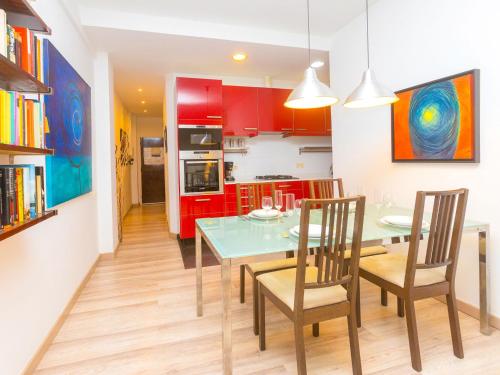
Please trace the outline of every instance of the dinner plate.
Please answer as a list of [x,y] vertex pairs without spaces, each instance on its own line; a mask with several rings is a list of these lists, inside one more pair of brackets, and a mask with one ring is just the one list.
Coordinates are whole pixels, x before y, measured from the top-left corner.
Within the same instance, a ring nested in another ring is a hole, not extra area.
[[[379,219],[382,224],[397,227],[404,228],[408,229],[412,227],[412,222],[413,218],[409,216],[385,216]],[[422,228],[424,229],[428,229],[430,228],[430,224],[426,221],[424,220],[422,223]],[[408,219],[409,217],[410,221]],[[407,223],[410,222],[409,224]]]
[[384,221],[387,223],[397,226],[411,227],[412,226],[413,218],[410,216],[395,215],[391,215],[389,216],[385,216],[380,219]]
[[[314,239],[320,239],[321,235],[321,225],[315,224],[309,224],[309,238]],[[301,226],[297,225],[290,229],[290,233],[295,236],[300,236],[300,227]],[[328,229],[325,234],[328,235]]]
[[249,217],[261,220],[266,220],[275,219],[279,217],[280,215],[280,211],[274,209],[270,210],[259,209],[257,210],[251,211],[248,215]]

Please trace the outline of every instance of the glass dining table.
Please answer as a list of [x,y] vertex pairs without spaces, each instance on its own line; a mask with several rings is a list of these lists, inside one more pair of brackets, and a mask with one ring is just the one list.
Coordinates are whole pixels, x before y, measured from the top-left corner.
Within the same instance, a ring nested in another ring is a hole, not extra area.
[[[231,269],[232,260],[241,260],[245,258],[256,258],[270,254],[284,253],[298,250],[298,237],[290,233],[290,229],[299,224],[299,213],[286,217],[264,221],[253,219],[246,216],[239,216],[196,219],[196,286],[197,316],[203,316],[202,271],[202,237],[221,265],[222,297],[222,340],[223,374],[232,374]],[[381,208],[367,203],[365,212],[362,241],[363,246],[384,245],[408,241],[411,233],[411,228],[396,227],[380,223],[380,217],[387,215],[398,215],[413,216],[413,209],[390,207]],[[468,232],[478,233],[479,283],[480,309],[480,329],[483,334],[490,334],[489,317],[486,257],[489,224],[467,219],[464,224],[464,234]],[[309,222],[320,224],[321,220],[319,212],[312,210]],[[308,244],[311,249],[319,246],[318,241],[310,240]]]

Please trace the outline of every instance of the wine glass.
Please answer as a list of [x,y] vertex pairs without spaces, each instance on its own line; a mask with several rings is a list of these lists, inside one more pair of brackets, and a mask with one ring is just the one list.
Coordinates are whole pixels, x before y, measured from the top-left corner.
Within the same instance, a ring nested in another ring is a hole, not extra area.
[[387,192],[383,194],[383,198],[382,200],[383,206],[385,209],[389,209],[392,207],[393,203],[393,198],[391,193],[389,192]]
[[273,206],[272,197],[268,196],[263,196],[262,199],[262,207],[266,212],[270,210]]
[[286,215],[289,217],[293,215],[295,207],[295,195],[292,193],[290,193],[285,195],[285,205]]
[[274,205],[277,210],[280,211],[283,206],[283,194],[282,190],[276,190],[275,193],[275,198]]
[[380,213],[383,203],[383,196],[380,190],[376,189],[374,191],[374,203],[377,210],[378,215],[380,215]]
[[298,215],[300,215],[302,203],[302,199],[297,199],[295,202],[295,211],[296,211]]

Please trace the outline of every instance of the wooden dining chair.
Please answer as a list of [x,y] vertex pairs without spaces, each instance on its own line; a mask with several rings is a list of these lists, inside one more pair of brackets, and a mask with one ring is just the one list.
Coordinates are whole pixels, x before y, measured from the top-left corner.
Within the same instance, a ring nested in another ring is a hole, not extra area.
[[[314,199],[333,199],[337,197],[343,198],[345,196],[342,178],[311,180],[309,180],[309,198]],[[360,257],[364,257],[378,255],[387,253],[387,249],[383,246],[370,246],[361,248]],[[387,291],[381,287],[381,295],[380,299],[382,305],[387,306]],[[349,252],[347,252],[345,260],[348,266],[350,259]],[[360,326],[360,322],[358,320],[358,326]]]
[[[257,276],[259,293],[259,350],[266,350],[265,301],[266,297],[293,322],[294,327],[298,375],[307,375],[303,326],[308,325],[318,326],[319,322],[347,316],[353,374],[362,374],[356,319],[356,297],[358,285],[358,270],[362,236],[365,201],[365,197],[354,197],[324,200],[306,200],[302,202],[298,248],[298,264],[296,269],[281,270]],[[321,234],[319,242],[319,265],[312,267],[307,267],[308,243],[308,235],[311,209],[318,206],[321,211]],[[347,238],[352,238],[351,249],[351,261],[348,274],[344,272],[344,260],[347,247]],[[348,225],[349,207],[352,202],[356,205],[352,227]]]
[[[279,270],[295,268],[297,264],[297,258],[288,258],[244,264],[240,265],[240,303],[245,303],[245,269],[252,279],[253,289],[253,300],[254,332],[257,336],[259,330],[258,316],[257,287],[256,277],[262,274]],[[237,204],[237,211],[239,216],[255,209],[261,209],[262,197],[268,195],[274,197],[275,187],[274,183],[253,183],[249,184],[236,184]]]
[[[455,278],[468,194],[467,188],[449,191],[417,192],[409,246],[408,255],[398,254],[384,254],[362,259],[360,263],[359,276],[383,288],[396,295],[404,304],[408,332],[412,366],[417,372],[422,370],[414,302],[417,300],[445,295],[446,299],[454,353],[459,358],[464,358],[455,293]],[[427,198],[433,199],[433,210],[429,229],[427,246],[424,262],[419,262],[418,257],[423,223],[424,209]]]
[[[344,197],[344,192],[343,183],[341,178],[334,179],[329,179],[309,180],[309,199],[332,199],[336,197]],[[335,194],[335,185],[337,188],[337,194]]]

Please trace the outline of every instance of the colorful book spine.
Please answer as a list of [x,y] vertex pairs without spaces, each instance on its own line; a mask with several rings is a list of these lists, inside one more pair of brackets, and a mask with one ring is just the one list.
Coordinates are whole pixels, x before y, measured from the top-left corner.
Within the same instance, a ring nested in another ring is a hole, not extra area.
[[15,168],[15,172],[16,200],[16,207],[17,215],[16,222],[24,222],[25,219],[24,214],[24,184],[23,179],[24,175],[23,172],[23,168]]
[[8,38],[7,21],[6,12],[2,9],[0,9],[0,54],[4,56],[4,57],[8,57],[8,49],[7,42]]

